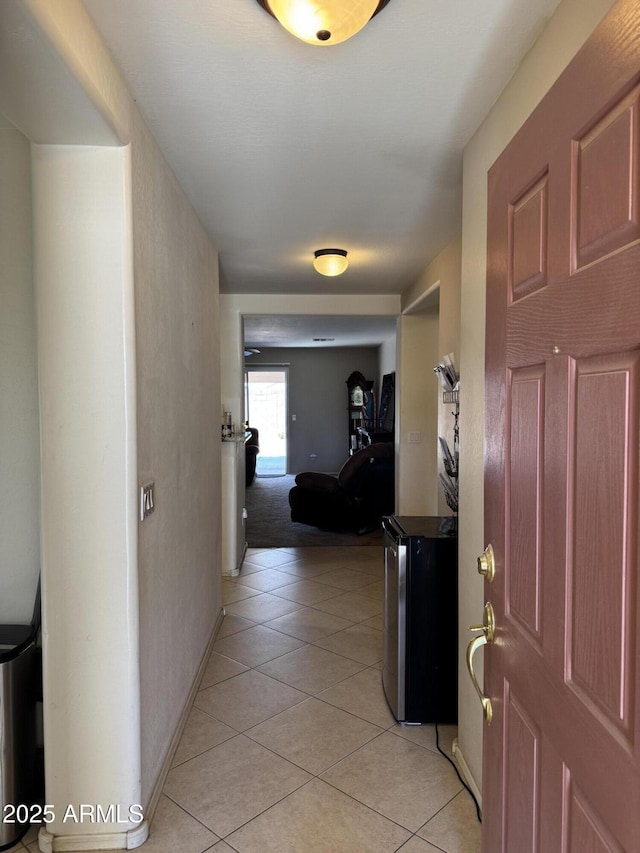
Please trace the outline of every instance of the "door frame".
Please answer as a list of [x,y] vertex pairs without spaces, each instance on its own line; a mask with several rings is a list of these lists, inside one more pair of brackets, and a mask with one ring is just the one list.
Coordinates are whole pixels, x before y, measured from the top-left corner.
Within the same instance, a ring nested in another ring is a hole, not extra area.
[[[264,363],[248,364],[245,362],[243,373],[244,373],[244,415],[245,421],[250,422],[249,394],[248,389],[248,377],[249,373],[265,373],[282,372],[284,375],[284,407],[285,453],[284,474],[288,474],[289,462],[289,442],[290,438],[289,421],[289,365],[281,363]],[[256,424],[249,423],[250,426],[255,426],[259,428]]]

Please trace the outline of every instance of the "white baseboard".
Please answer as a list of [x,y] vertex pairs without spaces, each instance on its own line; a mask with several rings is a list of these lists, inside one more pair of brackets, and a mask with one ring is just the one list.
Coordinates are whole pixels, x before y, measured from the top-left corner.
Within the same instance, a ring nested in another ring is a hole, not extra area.
[[86,834],[78,835],[53,835],[44,828],[40,828],[38,836],[38,845],[41,853],[85,853],[85,851],[132,850],[141,846],[147,839],[149,835],[149,821],[145,819],[142,823],[133,829],[120,833],[116,832],[91,835]]
[[246,554],[248,548],[248,544],[245,540],[243,547],[237,566],[229,570],[222,570],[222,577],[238,577],[240,573]]
[[460,748],[458,738],[455,738],[452,746],[452,755],[465,782],[469,787],[475,798],[481,811],[482,811],[482,795],[477,785],[468,765]]

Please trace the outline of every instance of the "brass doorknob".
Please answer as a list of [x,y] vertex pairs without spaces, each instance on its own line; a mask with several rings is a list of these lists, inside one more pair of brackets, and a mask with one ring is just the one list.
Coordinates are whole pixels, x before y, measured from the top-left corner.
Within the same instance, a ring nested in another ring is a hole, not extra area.
[[490,602],[486,602],[484,610],[483,624],[478,626],[470,626],[469,630],[474,632],[479,631],[480,635],[471,640],[468,646],[466,657],[468,671],[473,684],[480,699],[482,705],[484,716],[489,725],[492,720],[492,715],[493,711],[492,706],[491,699],[483,693],[473,668],[473,657],[476,651],[484,645],[493,643],[495,636],[495,617],[493,608]]

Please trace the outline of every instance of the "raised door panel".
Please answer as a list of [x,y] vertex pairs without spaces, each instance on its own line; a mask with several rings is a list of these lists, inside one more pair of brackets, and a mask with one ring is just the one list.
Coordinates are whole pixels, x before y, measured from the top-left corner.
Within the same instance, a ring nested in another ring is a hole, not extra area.
[[626,853],[623,849],[614,839],[604,825],[602,820],[582,791],[573,782],[570,770],[564,767],[565,784],[564,807],[567,816],[563,836],[562,853]]
[[640,127],[640,88],[636,87],[573,143],[572,160],[573,179],[572,184],[572,267],[576,269],[611,254],[640,237],[640,171],[639,167],[640,149],[639,133]]
[[637,648],[636,598],[638,451],[638,393],[640,352],[578,360],[575,372],[575,411],[570,466],[573,484],[570,510],[573,514],[573,537],[567,548],[570,552],[567,618],[567,677],[574,690],[631,745],[634,737],[633,727],[635,708],[634,684]]
[[513,618],[534,643],[541,643],[542,548],[541,538],[544,444],[544,365],[512,370],[509,375],[509,410],[507,431],[508,435],[506,452],[507,476],[506,483],[510,532],[507,544],[509,559],[507,563],[505,616]]
[[514,202],[509,205],[509,289],[510,301],[516,300],[544,286],[547,279],[548,201],[548,175],[545,170],[544,175],[533,183],[533,185]]
[[508,682],[505,684],[504,757],[505,766],[503,852],[516,851],[520,853],[539,851],[539,831],[540,815],[539,811],[540,789],[540,735],[539,730],[515,695]]

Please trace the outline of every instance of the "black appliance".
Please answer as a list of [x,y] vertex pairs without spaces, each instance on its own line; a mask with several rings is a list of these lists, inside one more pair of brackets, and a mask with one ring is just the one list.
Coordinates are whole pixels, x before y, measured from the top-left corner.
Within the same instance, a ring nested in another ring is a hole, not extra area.
[[404,723],[456,723],[457,716],[458,621],[457,544],[456,519],[449,517],[388,516],[382,519],[385,549],[385,591],[383,669],[383,687],[390,709],[398,721]]

